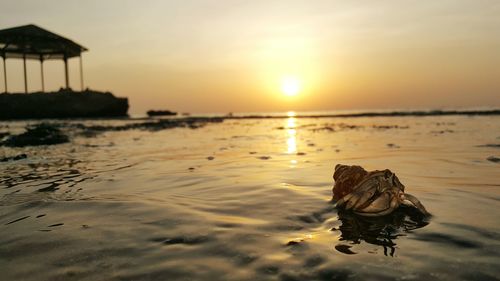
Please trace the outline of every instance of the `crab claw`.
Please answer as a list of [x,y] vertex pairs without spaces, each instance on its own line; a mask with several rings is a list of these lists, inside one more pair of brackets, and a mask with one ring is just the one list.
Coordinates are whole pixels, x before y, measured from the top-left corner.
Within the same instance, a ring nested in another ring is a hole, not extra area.
[[359,210],[355,210],[354,212],[360,215],[367,216],[381,216],[386,215],[390,213],[399,207],[400,203],[398,197],[389,192],[385,192],[377,198],[364,208]]
[[416,197],[410,194],[406,193],[403,196],[403,200],[402,204],[406,205],[407,206],[414,207],[426,216],[430,216],[430,214]]

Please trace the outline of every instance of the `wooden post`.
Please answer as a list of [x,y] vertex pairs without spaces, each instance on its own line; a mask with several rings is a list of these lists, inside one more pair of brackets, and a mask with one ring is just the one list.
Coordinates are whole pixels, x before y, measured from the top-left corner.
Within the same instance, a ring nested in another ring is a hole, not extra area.
[[3,60],[3,64],[4,78],[5,93],[7,93],[8,89],[7,84],[7,78],[6,61],[6,57],[4,56],[2,56]]
[[69,80],[68,67],[67,58],[65,55],[64,59],[65,69],[65,77],[66,89],[69,89]]
[[84,89],[83,74],[82,57],[81,52],[79,57],[80,71],[80,76],[81,90],[83,93]]
[[27,55],[23,54],[23,58],[24,74],[24,81],[25,89],[25,93],[28,93],[27,77],[26,60],[26,56]]
[[41,74],[41,78],[42,92],[45,92],[44,79],[44,75],[43,60],[42,56],[40,56],[40,60]]

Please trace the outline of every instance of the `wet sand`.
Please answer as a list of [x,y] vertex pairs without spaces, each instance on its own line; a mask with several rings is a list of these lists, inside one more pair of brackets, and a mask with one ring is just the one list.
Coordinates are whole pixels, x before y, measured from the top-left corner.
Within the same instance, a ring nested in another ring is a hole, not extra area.
[[[500,225],[497,211],[500,205],[500,163],[490,160],[500,157],[500,116],[483,116],[382,117],[325,118],[226,119],[197,126],[168,127],[151,130],[132,120],[65,121],[62,130],[70,136],[70,142],[51,146],[0,147],[0,178],[0,266],[4,280],[424,280],[496,280],[500,273]],[[338,212],[330,202],[334,166],[339,163],[361,165],[369,170],[389,168],[396,173],[408,192],[418,197],[433,216],[428,220],[419,220],[409,213],[399,212],[388,218],[370,220]],[[0,122],[0,132],[21,133],[28,122]]]

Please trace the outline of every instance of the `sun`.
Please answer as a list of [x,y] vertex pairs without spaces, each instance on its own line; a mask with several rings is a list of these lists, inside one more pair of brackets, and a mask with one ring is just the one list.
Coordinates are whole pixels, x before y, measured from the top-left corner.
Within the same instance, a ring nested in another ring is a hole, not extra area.
[[282,78],[281,83],[281,87],[282,93],[286,96],[291,97],[295,96],[299,93],[301,89],[301,85],[300,81],[297,77],[291,76],[286,76]]

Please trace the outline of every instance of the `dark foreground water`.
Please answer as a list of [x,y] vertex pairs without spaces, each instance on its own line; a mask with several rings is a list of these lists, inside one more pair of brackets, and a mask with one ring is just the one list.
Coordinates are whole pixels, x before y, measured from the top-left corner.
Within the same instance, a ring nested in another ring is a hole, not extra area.
[[[156,131],[133,130],[87,134],[69,131],[72,142],[55,146],[12,148],[0,147],[0,158],[25,153],[28,158],[0,163],[0,280],[497,280],[500,275],[500,162],[500,117],[448,117],[338,118],[302,119],[227,120],[196,129],[180,128]],[[418,197],[434,217],[428,220],[421,220],[404,211],[382,219],[368,219],[338,212],[330,203],[333,168],[337,163],[362,165],[368,170],[389,168],[396,173],[408,192]],[[27,122],[2,122],[0,132],[20,132]],[[128,121],[84,121],[88,125]]]

